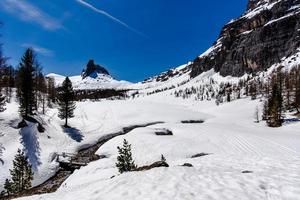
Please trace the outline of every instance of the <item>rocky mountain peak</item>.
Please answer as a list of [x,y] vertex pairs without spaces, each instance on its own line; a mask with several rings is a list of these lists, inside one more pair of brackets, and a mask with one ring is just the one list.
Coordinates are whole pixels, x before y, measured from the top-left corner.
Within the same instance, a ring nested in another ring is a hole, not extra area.
[[87,64],[85,69],[83,70],[82,75],[81,75],[83,79],[87,77],[90,77],[95,78],[99,75],[98,74],[110,75],[108,71],[103,67],[99,65],[94,63],[94,60],[90,59],[92,60],[89,60]]
[[268,4],[272,3],[276,1],[280,1],[278,0],[249,0],[247,7],[248,12],[249,11],[253,10],[258,7],[264,4]]
[[191,77],[197,76],[203,72],[212,69],[224,76],[230,75],[233,76],[241,76],[247,73],[257,72],[266,70],[274,64],[280,62],[281,59],[296,53],[300,47],[300,0],[250,0],[248,4],[248,10],[242,16],[237,19],[233,20],[224,26],[219,37],[212,47],[204,53],[195,59],[191,66]]

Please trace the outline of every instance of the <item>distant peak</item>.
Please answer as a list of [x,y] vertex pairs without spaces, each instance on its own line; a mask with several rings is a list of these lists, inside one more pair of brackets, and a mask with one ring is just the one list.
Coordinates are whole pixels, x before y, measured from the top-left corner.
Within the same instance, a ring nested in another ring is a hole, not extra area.
[[90,59],[87,64],[81,75],[83,79],[87,77],[90,77],[95,78],[99,75],[98,74],[110,75],[108,71],[103,67],[97,64],[96,65],[93,59]]

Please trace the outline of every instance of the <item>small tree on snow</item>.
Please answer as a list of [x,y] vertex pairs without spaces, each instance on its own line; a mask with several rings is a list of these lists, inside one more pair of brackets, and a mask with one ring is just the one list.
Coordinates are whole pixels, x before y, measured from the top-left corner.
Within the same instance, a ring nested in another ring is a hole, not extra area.
[[68,127],[68,118],[70,118],[74,117],[74,111],[76,107],[76,105],[74,101],[75,97],[72,85],[72,83],[68,77],[67,76],[63,83],[61,88],[59,88],[58,96],[59,104],[59,115],[58,113],[59,118],[64,119],[65,119],[65,127]]
[[7,180],[7,188],[10,189],[9,193],[17,193],[24,190],[28,189],[31,187],[31,183],[33,179],[33,174],[31,166],[28,161],[27,155],[26,157],[24,153],[24,152],[19,149],[18,148],[18,152],[13,162],[13,169],[10,170],[10,175],[11,173],[12,178],[11,180]]
[[118,146],[117,149],[118,147],[119,156],[118,154],[116,166],[119,170],[120,173],[122,173],[135,170],[137,167],[134,162],[131,151],[131,146],[125,138],[123,142],[123,146],[122,148]]

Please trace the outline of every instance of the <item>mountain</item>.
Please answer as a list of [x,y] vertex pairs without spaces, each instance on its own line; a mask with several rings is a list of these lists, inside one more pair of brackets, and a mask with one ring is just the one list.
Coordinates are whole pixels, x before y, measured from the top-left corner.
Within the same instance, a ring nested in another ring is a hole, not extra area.
[[205,71],[212,69],[224,76],[230,75],[235,76],[241,76],[247,73],[262,71],[266,70],[274,64],[279,63],[281,59],[295,54],[300,45],[300,0],[250,0],[248,4],[247,11],[239,18],[231,21],[223,27],[219,37],[212,47],[195,59],[191,66],[191,77],[195,77]]
[[[93,60],[89,60],[86,66],[81,75],[69,76],[70,80],[72,81],[73,87],[76,90],[91,90],[118,89],[116,90],[121,89],[119,90],[125,89],[131,85],[131,83],[127,81],[120,81],[113,78],[105,68],[99,65],[95,64]],[[56,86],[60,86],[66,77],[64,76],[53,73],[51,73],[46,76],[54,79],[56,84]]]
[[110,75],[108,71],[103,67],[99,65],[94,63],[94,60],[89,60],[86,67],[83,71],[82,73],[82,77],[83,79],[89,76],[90,77],[95,78],[100,74],[106,75]]
[[[238,82],[253,78],[255,74],[263,81],[267,81],[268,77],[277,68],[290,69],[300,64],[300,0],[249,0],[246,11],[239,18],[232,20],[223,27],[219,36],[214,44],[206,51],[200,55],[193,61],[175,68],[171,69],[156,76],[149,78],[142,82],[129,86],[135,89],[139,89],[139,96],[148,95],[163,92],[168,90],[170,94],[178,96],[178,93],[188,96],[186,93],[193,93],[196,99],[203,99],[203,93],[205,99],[209,99],[220,91],[220,86],[226,84],[238,84]],[[194,90],[198,88],[201,92]]]
[[[266,71],[274,65],[291,65],[299,63],[300,37],[300,0],[249,0],[246,11],[239,18],[232,20],[223,27],[219,36],[214,44],[206,51],[200,55],[191,62],[172,69],[138,83],[130,84],[125,81],[118,81],[112,78],[107,70],[102,66],[95,64],[93,60],[90,60],[80,76],[71,77],[76,89],[121,88],[143,90],[148,93],[151,90],[162,91],[174,88],[189,82],[191,84],[198,81],[198,77],[196,81],[190,81],[204,72],[213,70],[217,75],[217,79],[222,80],[225,76],[236,77],[240,77],[246,74]],[[54,75],[56,82],[61,83],[60,76]],[[211,76],[213,73],[206,73]]]

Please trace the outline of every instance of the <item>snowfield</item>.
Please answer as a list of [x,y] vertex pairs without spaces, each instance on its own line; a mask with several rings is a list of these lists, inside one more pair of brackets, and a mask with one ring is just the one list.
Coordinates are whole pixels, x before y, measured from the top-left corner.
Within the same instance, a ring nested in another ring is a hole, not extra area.
[[[122,199],[127,200],[139,199],[148,200],[196,200],[200,199],[229,200],[235,199],[244,200],[278,199],[289,200],[300,200],[300,121],[294,116],[289,114],[285,115],[289,121],[279,128],[270,128],[266,126],[265,122],[255,123],[254,114],[257,107],[261,116],[263,100],[259,99],[254,101],[247,97],[217,106],[214,100],[197,101],[193,97],[186,99],[176,98],[174,94],[176,90],[183,90],[193,87],[203,86],[206,91],[213,90],[218,91],[221,83],[229,83],[236,84],[242,79],[246,79],[248,75],[238,78],[221,76],[212,70],[203,73],[190,81],[187,65],[183,65],[172,70],[174,76],[165,81],[159,81],[155,77],[146,82],[127,85],[127,89],[139,89],[139,94],[137,98],[124,100],[104,100],[96,102],[88,101],[77,102],[77,106],[74,117],[69,122],[71,129],[65,129],[61,126],[65,123],[57,117],[57,108],[49,108],[44,115],[39,112],[38,119],[46,129],[44,133],[38,132],[35,124],[28,123],[28,127],[21,129],[16,128],[21,119],[17,116],[18,104],[14,98],[6,107],[6,111],[0,114],[0,190],[2,190],[5,179],[10,178],[9,171],[18,148],[24,149],[35,172],[33,186],[39,185],[55,174],[59,167],[56,161],[57,155],[63,153],[74,153],[83,148],[97,143],[99,139],[120,131],[125,127],[158,122],[162,123],[141,128],[136,128],[127,134],[113,138],[98,149],[97,154],[107,157],[93,162],[75,171],[55,193],[19,198],[31,200],[55,200],[59,199],[70,200],[78,199],[85,200],[118,200]],[[159,160],[163,154],[170,166],[170,168],[156,168],[148,171],[119,174],[115,165],[117,158],[117,146],[121,146],[124,138],[131,144],[135,163],[139,166],[149,165]],[[269,75],[282,64],[288,71],[300,62],[298,53],[287,58],[283,58],[281,63],[271,66],[269,70],[260,76]],[[80,87],[85,88],[94,85],[107,86],[98,83],[97,78],[92,80],[84,79],[87,83],[73,77],[72,82],[79,83]],[[159,136],[154,133],[162,128],[172,131],[173,135]],[[185,124],[182,120],[203,120],[205,123]],[[59,85],[64,77],[52,74]],[[191,163],[192,167],[181,166],[186,163]],[[203,153],[208,155],[198,157],[194,156]],[[106,83],[116,89],[114,83]]]
[[[104,155],[108,157],[94,162],[74,172],[55,193],[28,197],[20,199],[85,199],[90,200],[95,199],[181,199],[281,199],[296,200],[300,198],[300,135],[299,131],[300,123],[290,123],[276,129],[267,127],[263,122],[256,124],[253,117],[255,109],[262,102],[244,99],[216,106],[214,102],[209,101],[203,102],[177,99],[160,95],[155,95],[148,97],[123,101],[81,102],[77,104],[76,117],[71,120],[71,125],[80,130],[70,135],[64,132],[60,126],[63,122],[56,118],[55,108],[43,117],[47,124],[46,133],[35,133],[39,146],[40,152],[39,156],[40,164],[35,176],[35,183],[41,182],[49,175],[55,171],[56,163],[50,162],[53,152],[73,152],[82,146],[94,143],[100,137],[117,131],[126,126],[160,121],[164,123],[136,129],[124,136],[117,137],[104,144],[96,153],[100,155]],[[143,172],[133,172],[120,175],[115,166],[117,154],[117,146],[121,146],[125,137],[132,145],[134,158],[138,166],[150,164],[160,159],[162,153],[170,164],[170,168],[158,168]],[[8,169],[11,165],[11,160],[18,147],[22,147],[19,140],[20,132],[14,130],[0,138],[0,142],[4,145],[3,159],[5,163],[4,168],[1,172],[1,182],[8,175]],[[159,128],[166,128],[172,131],[174,135],[170,136],[157,136],[154,132]],[[181,120],[201,120],[206,121],[201,124],[182,124]],[[190,158],[197,153],[208,153],[209,155],[196,158]],[[193,167],[182,167],[183,163],[191,163]],[[247,171],[251,173],[241,173]]]

